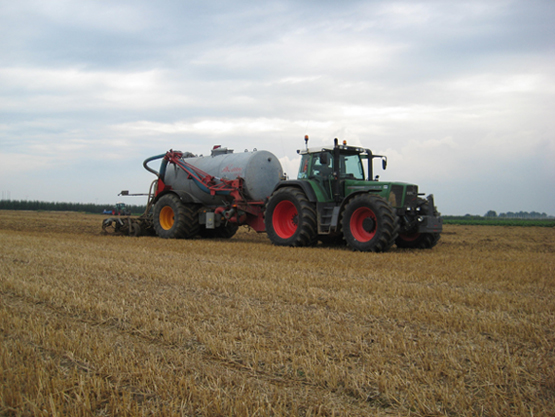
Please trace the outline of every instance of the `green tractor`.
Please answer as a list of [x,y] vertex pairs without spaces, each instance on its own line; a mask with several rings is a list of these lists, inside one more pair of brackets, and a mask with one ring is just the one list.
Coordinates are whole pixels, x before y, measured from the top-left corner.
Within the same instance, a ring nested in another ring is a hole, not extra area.
[[266,204],[265,225],[267,233],[273,244],[283,246],[313,246],[320,240],[325,243],[340,243],[344,241],[352,250],[374,252],[386,252],[395,244],[401,248],[432,248],[438,243],[442,229],[442,220],[434,205],[433,195],[422,198],[417,185],[398,182],[382,182],[373,177],[373,159],[382,159],[382,168],[386,170],[387,158],[381,155],[374,155],[370,149],[339,144],[336,138],[332,148],[308,149],[308,137],[305,137],[306,150],[298,151],[302,156],[297,180],[280,181]]

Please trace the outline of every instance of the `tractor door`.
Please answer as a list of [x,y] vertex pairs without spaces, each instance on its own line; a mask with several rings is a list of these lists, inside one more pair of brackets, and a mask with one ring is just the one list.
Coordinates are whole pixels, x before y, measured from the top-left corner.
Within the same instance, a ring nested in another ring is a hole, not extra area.
[[342,198],[346,196],[353,191],[352,187],[361,181],[365,181],[365,175],[362,162],[359,154],[353,154],[349,155],[343,154],[340,157],[340,173],[339,177],[341,185]]
[[322,191],[328,201],[331,200],[332,196],[333,166],[333,160],[331,152],[327,151],[322,151],[322,152],[311,154],[312,159],[312,163],[309,176],[310,179],[314,179]]
[[319,201],[330,201],[332,198],[331,186],[333,178],[333,159],[331,156],[331,152],[325,151],[315,153],[308,153],[303,155],[301,161],[298,176],[298,180],[308,180],[311,184],[316,194]]

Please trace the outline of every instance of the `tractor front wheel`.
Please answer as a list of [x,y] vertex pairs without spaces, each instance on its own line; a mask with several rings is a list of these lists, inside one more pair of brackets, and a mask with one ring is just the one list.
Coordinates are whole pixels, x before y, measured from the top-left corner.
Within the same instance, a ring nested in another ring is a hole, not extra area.
[[[437,244],[441,237],[440,233],[421,233],[413,231],[408,233],[400,233],[396,240],[396,245],[400,248],[423,249],[431,249]],[[439,214],[436,207],[433,207],[433,213],[430,213],[430,209],[426,202],[426,200],[419,198],[418,202],[421,208],[422,214],[427,215],[432,214],[435,216],[439,216]]]
[[192,238],[199,233],[198,210],[197,206],[193,204],[184,204],[176,194],[168,194],[161,197],[155,204],[153,216],[155,230],[157,235],[162,238],[183,238],[187,239]]
[[375,252],[384,252],[390,249],[396,239],[398,232],[398,225],[397,218],[390,204],[380,196],[368,194],[362,194],[354,197],[345,207],[342,216],[342,226],[345,240],[349,247],[356,251]]
[[317,215],[313,204],[310,203],[303,192],[297,188],[289,187],[284,187],[273,193],[268,203],[265,213],[265,225],[268,236],[273,244],[281,246],[311,246],[315,244],[317,240]]
[[440,233],[420,233],[416,232],[411,234],[399,234],[399,235],[395,242],[398,248],[402,248],[425,249],[430,249],[434,247],[438,242],[440,238]]

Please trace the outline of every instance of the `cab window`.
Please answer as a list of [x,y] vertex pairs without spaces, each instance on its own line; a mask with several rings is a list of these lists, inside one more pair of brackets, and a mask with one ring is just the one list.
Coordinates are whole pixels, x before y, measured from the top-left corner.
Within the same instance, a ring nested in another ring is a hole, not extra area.
[[341,169],[342,177],[345,178],[357,179],[364,180],[364,172],[359,155],[342,155],[340,159],[341,165]]
[[298,179],[304,179],[308,177],[309,154],[304,154],[303,156],[302,154],[301,162],[299,168]]
[[313,161],[309,178],[310,177],[320,178],[324,180],[328,179],[332,176],[333,172],[333,159],[331,153],[323,151],[323,152],[313,155]]

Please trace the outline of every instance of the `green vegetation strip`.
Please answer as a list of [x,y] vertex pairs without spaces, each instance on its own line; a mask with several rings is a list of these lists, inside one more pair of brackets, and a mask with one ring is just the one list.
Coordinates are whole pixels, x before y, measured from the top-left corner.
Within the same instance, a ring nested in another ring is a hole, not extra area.
[[493,218],[493,219],[478,217],[473,217],[467,218],[443,216],[444,224],[459,225],[472,225],[495,226],[508,226],[531,227],[555,227],[555,219],[538,220],[536,219],[505,219]]

